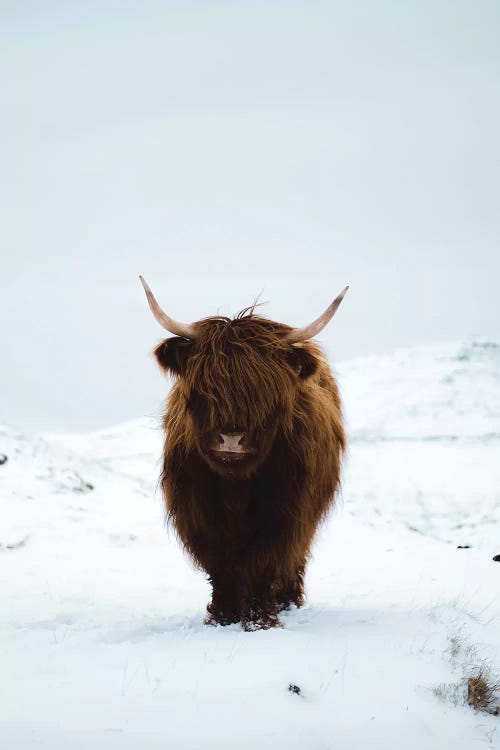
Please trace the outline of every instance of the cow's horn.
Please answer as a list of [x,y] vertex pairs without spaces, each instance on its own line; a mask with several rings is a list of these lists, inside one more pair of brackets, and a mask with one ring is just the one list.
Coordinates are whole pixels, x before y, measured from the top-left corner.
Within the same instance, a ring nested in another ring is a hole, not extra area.
[[349,288],[347,285],[343,290],[319,318],[304,328],[295,328],[286,335],[285,340],[290,343],[298,343],[312,338],[318,334],[328,323],[333,317]]
[[179,322],[170,317],[161,309],[145,279],[141,275],[139,277],[146,293],[150,308],[153,314],[162,327],[171,333],[188,339],[195,339],[195,329],[193,324],[187,324]]

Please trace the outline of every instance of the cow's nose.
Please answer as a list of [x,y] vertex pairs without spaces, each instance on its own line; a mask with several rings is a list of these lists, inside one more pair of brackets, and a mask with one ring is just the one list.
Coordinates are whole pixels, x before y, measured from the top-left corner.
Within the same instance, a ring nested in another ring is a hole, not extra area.
[[243,440],[245,436],[245,433],[239,433],[234,432],[230,433],[220,433],[220,443],[219,450],[238,453],[244,452],[244,448],[242,444]]

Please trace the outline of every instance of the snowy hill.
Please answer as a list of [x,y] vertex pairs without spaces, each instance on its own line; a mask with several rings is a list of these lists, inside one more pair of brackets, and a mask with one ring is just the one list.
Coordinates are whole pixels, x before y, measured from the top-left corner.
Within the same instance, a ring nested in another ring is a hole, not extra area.
[[337,369],[342,389],[350,438],[350,453],[344,480],[344,496],[352,512],[371,523],[391,524],[396,520],[411,529],[456,544],[483,545],[493,552],[500,543],[500,342],[473,340],[468,342],[441,344],[399,351],[392,355],[364,358],[341,364]]
[[476,713],[464,703],[464,680],[485,660],[500,668],[500,563],[491,560],[500,549],[500,344],[477,341],[466,344],[438,345],[340,364],[337,369],[344,397],[351,439],[339,507],[320,533],[307,578],[308,603],[304,609],[283,615],[285,630],[245,633],[237,626],[207,629],[202,623],[209,590],[202,574],[195,572],[164,525],[161,498],[156,490],[162,435],[155,420],[139,420],[84,436],[26,436],[6,428],[0,430],[0,615],[2,666],[8,678],[0,682],[0,733],[3,747],[14,750],[43,746],[51,750],[159,748],[285,748],[307,750],[373,748],[465,748],[500,745],[497,717]]
[[500,342],[479,339],[466,342],[440,344],[399,351],[392,355],[360,358],[340,365],[337,369],[345,403],[350,433],[352,439],[392,439],[423,440],[475,438],[485,440],[500,439]]

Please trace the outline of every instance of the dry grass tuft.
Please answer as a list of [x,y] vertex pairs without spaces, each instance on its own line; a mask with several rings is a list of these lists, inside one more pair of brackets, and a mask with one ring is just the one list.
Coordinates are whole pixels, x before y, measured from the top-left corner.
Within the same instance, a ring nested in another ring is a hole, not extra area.
[[451,664],[453,671],[460,669],[463,676],[459,681],[449,684],[444,683],[434,688],[434,694],[442,700],[457,706],[470,705],[474,710],[500,717],[500,679],[494,673],[492,668],[487,661],[479,657],[478,649],[464,639],[461,631],[450,637],[448,647],[444,653]]
[[500,715],[500,681],[493,677],[490,668],[484,664],[480,666],[475,674],[467,679],[467,696],[468,704],[472,706],[475,710],[489,713],[495,715]]

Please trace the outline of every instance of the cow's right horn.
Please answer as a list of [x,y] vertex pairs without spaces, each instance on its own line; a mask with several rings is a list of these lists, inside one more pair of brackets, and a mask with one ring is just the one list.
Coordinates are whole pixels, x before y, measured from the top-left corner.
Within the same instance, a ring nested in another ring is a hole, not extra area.
[[144,289],[146,293],[149,305],[153,314],[162,327],[171,333],[175,335],[189,339],[195,339],[195,328],[193,324],[187,324],[176,321],[165,313],[161,308],[155,298],[149,286],[143,277],[139,276]]
[[285,336],[285,340],[290,343],[296,343],[305,341],[312,338],[321,332],[334,315],[348,290],[350,286],[346,286],[321,316],[312,323],[303,328],[294,328]]

